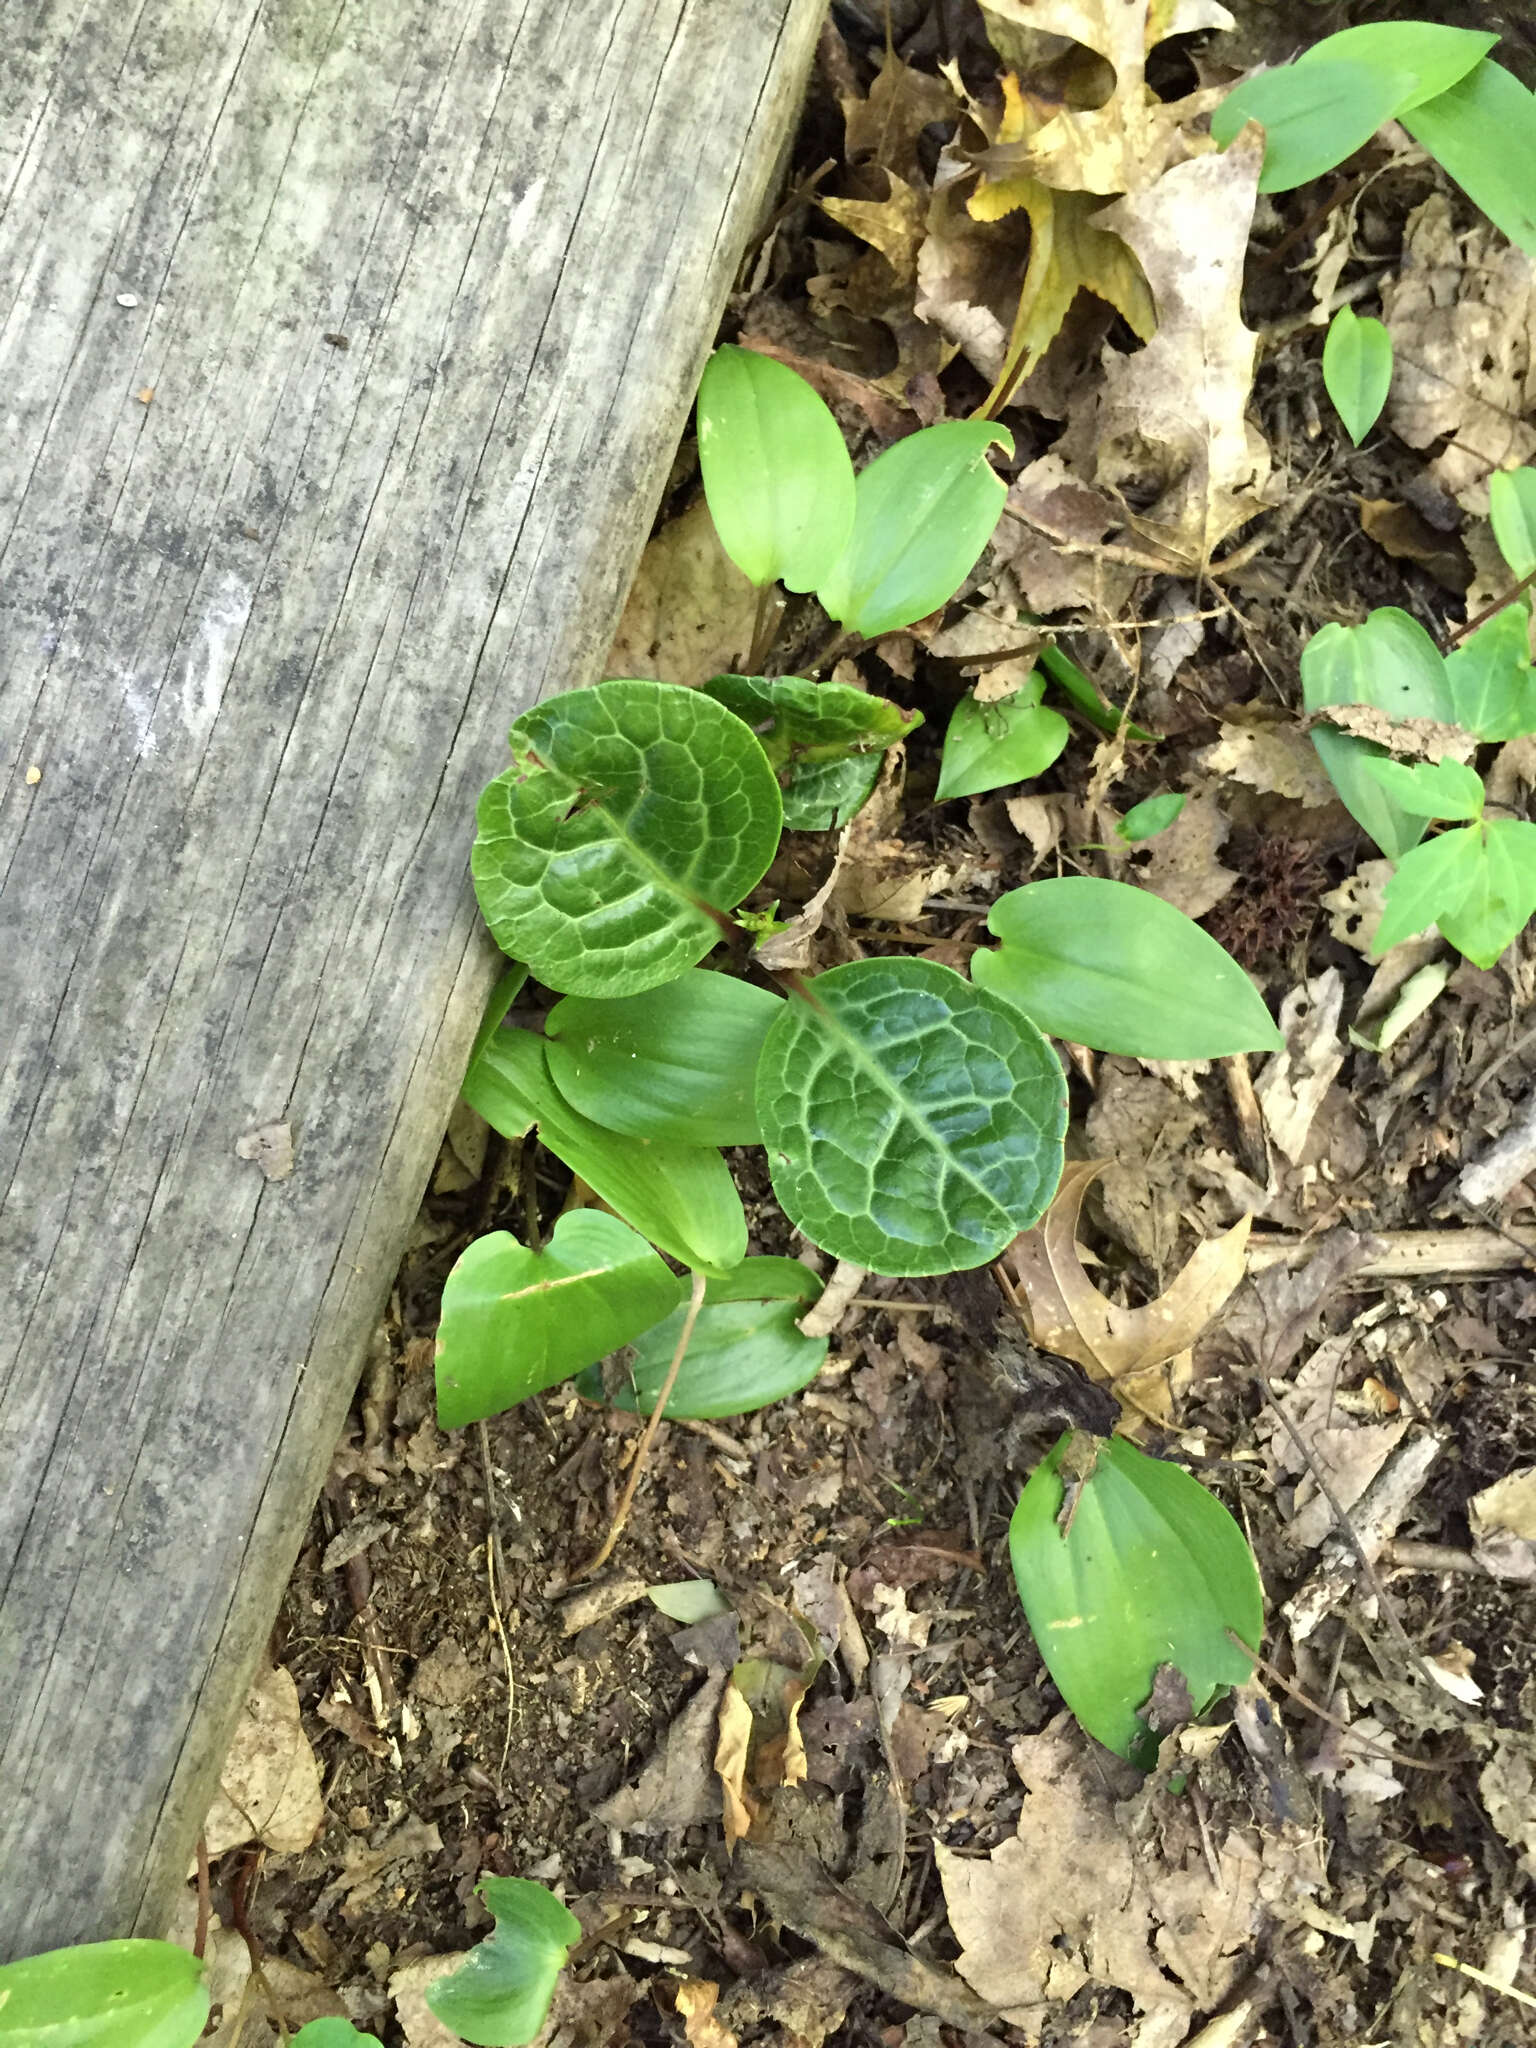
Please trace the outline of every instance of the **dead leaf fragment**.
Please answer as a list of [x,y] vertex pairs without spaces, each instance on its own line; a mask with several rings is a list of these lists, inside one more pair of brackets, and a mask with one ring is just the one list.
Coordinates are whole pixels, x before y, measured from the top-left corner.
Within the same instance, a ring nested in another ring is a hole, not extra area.
[[960,108],[948,79],[921,71],[909,65],[890,47],[866,97],[844,96],[840,102],[844,117],[846,159],[851,164],[870,160],[911,183],[921,176],[916,144],[925,127],[954,119]]
[[1220,740],[1197,756],[1207,774],[1225,776],[1263,793],[1271,793],[1301,802],[1305,808],[1319,808],[1336,800],[1336,794],[1309,738],[1293,724],[1241,725],[1222,723]]
[[283,1182],[293,1176],[295,1156],[292,1129],[285,1120],[265,1124],[243,1134],[236,1141],[234,1149],[237,1158],[258,1164],[266,1181]]
[[1140,884],[1192,918],[1202,917],[1229,893],[1239,878],[1216,857],[1231,828],[1214,795],[1200,794],[1189,797],[1175,821],[1148,843],[1145,858],[1136,865]]
[[1488,1571],[1501,1578],[1527,1581],[1536,1580],[1536,1466],[1520,1468],[1473,1496],[1467,1506],[1476,1555]]
[[720,1988],[714,1981],[684,1978],[677,1983],[674,1996],[678,2012],[683,2016],[686,2038],[691,2048],[737,2048],[737,2036],[714,2016]]
[[714,1771],[718,1758],[715,1739],[725,1740],[719,1724],[727,1674],[722,1670],[710,1674],[670,1725],[660,1750],[651,1757],[633,1785],[624,1786],[594,1808],[594,1817],[605,1826],[645,1833],[665,1833],[709,1819],[720,1809]]
[[1346,1050],[1339,1031],[1344,993],[1343,979],[1338,969],[1332,968],[1288,993],[1281,1005],[1279,1024],[1287,1045],[1268,1059],[1254,1090],[1274,1145],[1294,1164],[1299,1163],[1316,1115],[1345,1058]]
[[756,612],[756,589],[722,549],[703,497],[662,527],[645,548],[603,672],[607,678],[662,678],[695,687],[717,674],[735,669],[752,644]]
[[283,1667],[269,1667],[256,1674],[239,1716],[220,1778],[220,1787],[203,1826],[210,1858],[255,1838],[277,1851],[296,1853],[308,1847],[325,1817],[318,1764],[302,1727],[297,1689],[291,1674]]

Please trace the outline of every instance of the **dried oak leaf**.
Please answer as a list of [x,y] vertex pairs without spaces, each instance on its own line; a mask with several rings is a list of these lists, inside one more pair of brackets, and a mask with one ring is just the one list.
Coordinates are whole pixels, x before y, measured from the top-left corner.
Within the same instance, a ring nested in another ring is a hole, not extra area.
[[888,48],[881,69],[870,86],[867,97],[839,96],[845,124],[845,155],[849,164],[871,161],[913,184],[922,176],[916,146],[922,131],[932,124],[954,120],[959,110],[955,92],[947,79],[908,66],[892,48]]
[[310,1846],[324,1817],[319,1767],[303,1730],[296,1684],[286,1668],[272,1667],[256,1673],[241,1711],[220,1776],[220,1786],[203,1825],[210,1857],[255,1838],[274,1850],[296,1853]]
[[1304,808],[1317,809],[1336,801],[1336,794],[1308,737],[1293,723],[1249,725],[1222,722],[1220,740],[1203,750],[1197,757],[1205,773],[1227,777],[1261,793],[1274,794],[1301,802]]

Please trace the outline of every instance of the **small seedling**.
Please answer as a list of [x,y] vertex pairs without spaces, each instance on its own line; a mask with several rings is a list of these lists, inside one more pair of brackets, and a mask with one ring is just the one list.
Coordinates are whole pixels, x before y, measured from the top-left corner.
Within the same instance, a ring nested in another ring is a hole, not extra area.
[[1357,316],[1351,307],[1343,306],[1334,314],[1324,343],[1322,365],[1325,388],[1354,444],[1358,447],[1379,418],[1386,401],[1392,377],[1393,351],[1390,333],[1379,320]]
[[582,1932],[580,1922],[549,1890],[531,1880],[484,1875],[475,1888],[496,1921],[492,1934],[474,1948],[459,1969],[428,1986],[425,2002],[448,2030],[478,2048],[524,2048],[543,2028],[560,1975]]
[[1181,814],[1187,799],[1184,793],[1163,793],[1146,799],[1132,807],[1119,822],[1115,832],[1126,844],[1141,844],[1171,827]]
[[1006,785],[1032,779],[1050,767],[1066,747],[1071,730],[1062,714],[1040,704],[1047,677],[1037,671],[1014,694],[982,704],[973,693],[964,697],[954,711],[945,737],[937,795],[938,800],[981,794]]

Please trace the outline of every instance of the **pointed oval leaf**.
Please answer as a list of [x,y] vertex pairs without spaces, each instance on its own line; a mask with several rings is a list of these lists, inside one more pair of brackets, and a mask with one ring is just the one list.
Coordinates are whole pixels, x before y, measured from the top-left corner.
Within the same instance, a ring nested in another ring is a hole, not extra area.
[[844,554],[815,587],[827,614],[850,631],[872,639],[929,615],[953,596],[978,560],[1000,517],[1007,488],[986,459],[994,444],[1012,454],[1012,437],[1006,430],[981,421],[947,421],[920,431],[886,449],[858,476],[855,524]]
[[855,479],[840,429],[825,403],[806,381],[786,366],[752,349],[724,345],[711,357],[701,381],[697,411],[699,456],[708,506],[723,548],[745,575],[760,586],[778,579],[794,592],[808,592],[841,554],[854,525]]
[[1483,859],[1480,827],[1470,826],[1448,831],[1410,851],[1398,860],[1384,893],[1384,907],[1372,945],[1372,956],[1379,958],[1393,946],[1453,913],[1476,887]]
[[[1145,1770],[1156,1762],[1157,1739],[1137,1711],[1150,1697],[1157,1668],[1170,1662],[1184,1675],[1195,1712],[1203,1711],[1221,1688],[1246,1683],[1255,1665],[1227,1631],[1257,1651],[1262,1636],[1262,1589],[1252,1552],[1233,1518],[1218,1500],[1181,1468],[1149,1457],[1122,1439],[1076,1439],[1068,1432],[1031,1475],[1011,1520],[1009,1549],[1020,1600],[1051,1677],[1077,1719],[1097,1740]],[[1061,1467],[1070,1445],[1078,1472],[1075,1501],[1068,1504]]]
[[[1330,624],[1311,637],[1303,651],[1300,665],[1306,709],[1314,711],[1333,705],[1368,704],[1394,719],[1423,718],[1445,723],[1455,722],[1455,709],[1443,658],[1422,625],[1397,607],[1383,607],[1372,611],[1364,623],[1353,628]],[[1398,859],[1423,837],[1424,822],[1404,812],[1363,764],[1384,755],[1384,748],[1319,723],[1312,730],[1313,745],[1347,809],[1389,858]]]
[[1512,471],[1496,471],[1489,479],[1490,517],[1495,539],[1513,575],[1518,579],[1536,572],[1536,468],[1526,466]]
[[1472,819],[1481,816],[1485,795],[1482,781],[1473,768],[1448,757],[1437,762],[1404,763],[1386,759],[1373,759],[1364,765],[1407,813],[1429,819]]
[[1536,95],[1510,72],[1486,56],[1449,89],[1400,116],[1405,128],[1513,244],[1536,256]]
[[1335,32],[1307,49],[1297,61],[1299,68],[1313,68],[1339,61],[1360,64],[1379,73],[1402,73],[1411,77],[1412,87],[1392,111],[1398,116],[1443,93],[1469,73],[1498,41],[1497,32],[1471,30],[1422,21],[1393,20],[1367,23]]
[[210,2003],[204,1964],[178,1945],[156,1940],[122,1939],[61,1949],[0,1965],[0,2037],[8,2048],[192,2048],[207,2022]]
[[[1475,859],[1462,864],[1468,886],[1454,906],[1447,901],[1435,917],[1442,935],[1479,968],[1490,969],[1536,913],[1536,824],[1507,818],[1492,821],[1476,831]],[[1456,835],[1446,834],[1434,846]],[[1387,894],[1390,909],[1392,887],[1390,883]]]
[[1148,891],[1106,879],[1080,876],[1035,882],[999,897],[987,921],[1002,947],[972,955],[972,979],[1026,1014],[1043,1032],[1109,1052],[1155,1059],[1206,1059],[1249,1050],[1278,1050],[1284,1042],[1253,982],[1217,941],[1181,912]]
[[1413,90],[1412,73],[1382,70],[1361,63],[1329,60],[1306,65],[1292,64],[1260,72],[1243,81],[1216,109],[1211,122],[1211,137],[1224,149],[1250,120],[1261,123],[1265,136],[1265,154],[1258,186],[1259,192],[1285,192],[1334,168],[1361,148]]
[[724,707],[696,690],[648,680],[618,680],[567,693],[520,716],[509,733],[515,764],[481,792],[472,868],[481,909],[503,950],[525,962],[542,982],[561,993],[618,996],[657,986],[697,963],[721,939],[723,913],[738,904],[768,868],[782,828],[782,805],[774,774],[754,734]]
[[377,2036],[357,2029],[350,2021],[340,2017],[328,2016],[305,2023],[293,2037],[293,2048],[383,2048]]
[[1343,306],[1333,315],[1324,344],[1322,365],[1325,388],[1354,444],[1358,447],[1378,419],[1385,404],[1392,378],[1393,354],[1391,335],[1380,320],[1358,316],[1351,307]]
[[448,2029],[477,2048],[524,2048],[541,2030],[561,1971],[583,1931],[577,1918],[544,1887],[529,1880],[485,1876],[476,1888],[495,1918],[494,1932],[471,1951],[461,1968],[427,1987],[427,2006]]
[[[828,1340],[804,1337],[796,1323],[821,1293],[821,1282],[796,1260],[768,1257],[747,1259],[733,1273],[711,1280],[665,1412],[684,1418],[719,1418],[748,1414],[800,1390],[816,1376],[827,1356]],[[594,1368],[577,1382],[581,1395],[626,1410],[649,1414],[671,1364],[686,1313],[682,1306],[635,1342],[626,1384],[605,1395],[601,1371]]]
[[946,730],[937,795],[939,800],[975,795],[1039,775],[1059,757],[1071,733],[1065,718],[1037,702],[1044,682],[1040,677],[1033,692],[1028,685],[1014,695],[983,705],[969,692],[957,705]]
[[730,975],[693,968],[677,980],[638,995],[611,1000],[565,996],[545,1017],[545,1053],[550,1073],[564,1100],[582,1115],[616,1133],[635,1138],[668,1140],[696,1147],[759,1144],[753,1077],[763,1040],[784,999]]
[[544,1044],[529,1031],[502,1029],[489,1039],[462,1084],[464,1099],[504,1137],[520,1137],[536,1123],[542,1143],[583,1180],[597,1196],[642,1235],[685,1264],[711,1272],[730,1270],[746,1255],[746,1225],[742,1205],[726,1163],[717,1150],[658,1139],[633,1139],[609,1131],[569,1106],[549,1073]]
[[925,1275],[975,1267],[995,1256],[1043,1211],[1060,1177],[1067,1100],[1063,1070],[1046,1040],[1018,1013],[936,962],[869,958],[822,973],[789,1003],[768,1034],[758,1072],[758,1105],[775,1193],[790,1220],[824,1250],[885,1275]]
[[615,1217],[596,1210],[572,1210],[559,1218],[546,1248],[537,1254],[501,1230],[473,1240],[456,1262],[444,1286],[436,1355],[438,1423],[447,1430],[498,1414],[579,1371],[636,1338],[670,1312],[682,1297],[682,1283],[643,1240]]
[[[1522,603],[1507,606],[1444,658],[1447,679],[1455,712],[1455,722],[1484,741],[1504,741],[1536,730],[1536,681],[1529,658],[1529,614]],[[1532,541],[1536,546],[1536,528],[1533,524]]]
[[878,778],[881,754],[924,723],[921,713],[847,686],[793,677],[768,678],[722,674],[702,686],[741,719],[756,733],[781,783],[786,830],[827,830],[848,822],[868,798]]
[[1133,806],[1116,827],[1117,835],[1128,844],[1140,844],[1166,830],[1177,820],[1187,800],[1184,793],[1171,792],[1152,796]]

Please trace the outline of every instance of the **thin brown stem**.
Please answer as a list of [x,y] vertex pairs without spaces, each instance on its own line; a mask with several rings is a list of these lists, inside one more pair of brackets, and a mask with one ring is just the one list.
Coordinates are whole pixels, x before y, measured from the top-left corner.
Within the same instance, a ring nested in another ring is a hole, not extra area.
[[1486,622],[1517,599],[1536,582],[1536,569],[1532,569],[1523,576],[1507,591],[1447,637],[1447,650],[1451,651]]
[[211,1909],[210,1878],[206,1833],[200,1833],[196,1845],[197,1899],[197,1914],[193,1948],[193,1956],[201,1961],[205,1954]]

